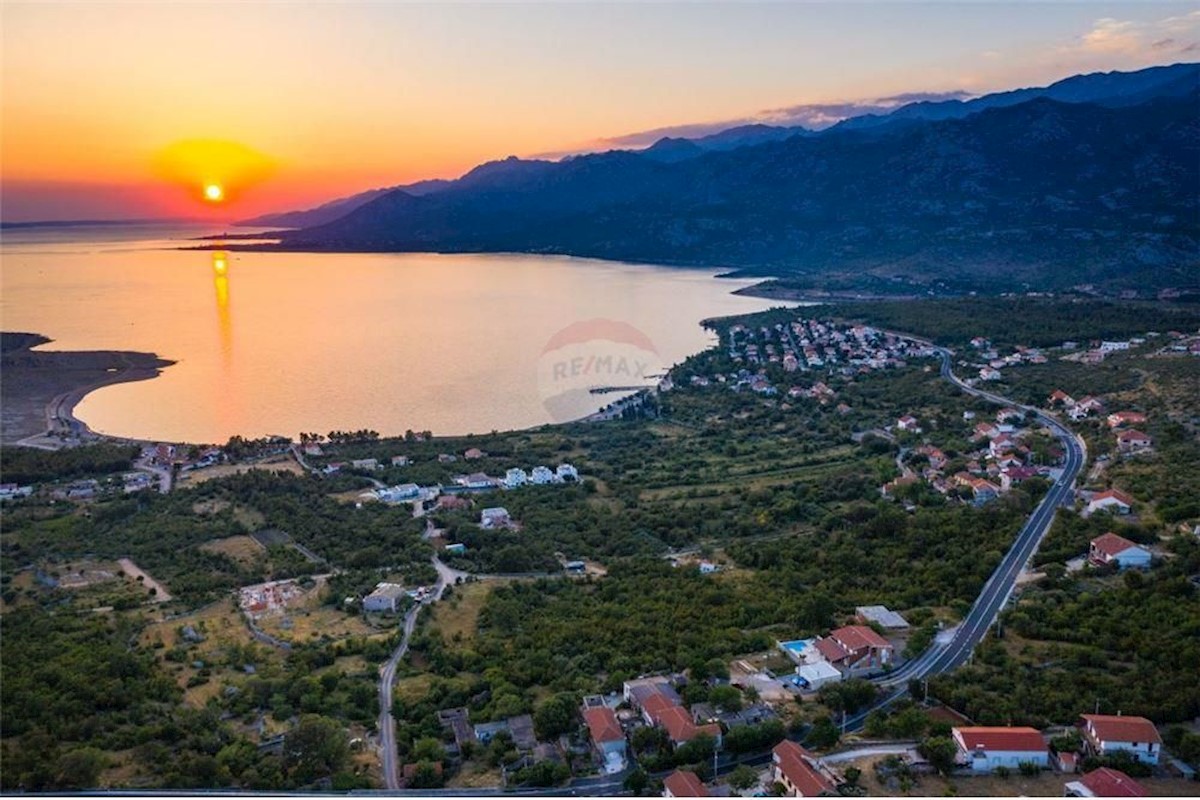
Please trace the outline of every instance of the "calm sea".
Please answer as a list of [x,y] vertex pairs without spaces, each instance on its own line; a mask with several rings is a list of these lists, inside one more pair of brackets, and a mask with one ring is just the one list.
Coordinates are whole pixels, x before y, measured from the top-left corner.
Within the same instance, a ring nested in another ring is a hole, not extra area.
[[246,436],[370,428],[387,435],[411,429],[453,434],[517,428],[581,417],[622,395],[589,393],[591,386],[643,386],[671,365],[711,344],[712,337],[698,325],[703,318],[764,309],[771,302],[730,294],[747,282],[713,278],[717,270],[687,270],[568,258],[515,255],[356,254],[294,254],[181,251],[187,238],[215,232],[197,227],[142,225],[5,231],[0,246],[0,322],[4,330],[41,332],[55,341],[42,349],[144,350],[178,362],[153,380],[107,387],[87,395],[75,412],[97,432],[167,441],[222,442],[235,433]]

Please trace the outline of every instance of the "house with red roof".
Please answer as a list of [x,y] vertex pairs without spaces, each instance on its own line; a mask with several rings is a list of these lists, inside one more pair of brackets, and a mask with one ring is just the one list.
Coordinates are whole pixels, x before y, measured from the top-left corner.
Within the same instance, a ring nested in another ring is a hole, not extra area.
[[1147,416],[1139,412],[1129,411],[1121,411],[1110,414],[1107,418],[1107,423],[1111,429],[1119,428],[1131,425],[1144,425],[1147,421]]
[[1152,447],[1154,441],[1147,434],[1135,429],[1128,429],[1120,432],[1117,436],[1117,443],[1119,451],[1123,453],[1127,453],[1138,452]]
[[1144,797],[1150,794],[1141,784],[1123,772],[1105,767],[1101,767],[1082,776],[1079,780],[1066,783],[1064,789],[1064,797]]
[[1147,569],[1151,566],[1152,555],[1149,551],[1133,542],[1112,532],[1108,532],[1092,540],[1089,547],[1088,560],[1092,565],[1104,567],[1114,563],[1120,572],[1130,568]]
[[1085,510],[1085,517],[1100,511],[1107,511],[1111,513],[1126,514],[1130,513],[1134,500],[1129,494],[1117,489],[1112,489],[1094,494]]
[[660,725],[666,732],[673,746],[677,747],[702,735],[706,735],[714,739],[718,747],[721,743],[722,733],[720,725],[716,723],[696,725],[687,709],[682,706],[673,706],[658,712],[655,716],[655,724]]
[[979,439],[986,438],[990,439],[1000,434],[1000,432],[996,426],[990,423],[982,422],[977,424],[974,428],[973,438]]
[[784,740],[775,746],[772,752],[772,770],[774,782],[781,784],[784,788],[784,796],[799,797],[815,797],[836,795],[836,785],[816,767],[816,761],[809,752],[799,745],[789,740]]
[[1039,474],[1036,468],[1024,466],[1011,466],[1000,472],[1000,483],[1002,490],[1006,492],[1030,478],[1035,477]]
[[825,660],[836,666],[846,674],[874,671],[882,668],[893,660],[894,646],[870,627],[862,625],[850,625],[831,631],[828,636],[817,640],[815,647]]
[[1060,405],[1066,407],[1074,406],[1075,402],[1072,397],[1061,390],[1056,389],[1049,397],[1049,402],[1051,406]]
[[1115,715],[1086,714],[1081,717],[1084,742],[1090,752],[1099,757],[1109,756],[1119,751],[1127,752],[1136,760],[1151,764],[1158,764],[1162,741],[1154,723],[1143,717]]
[[613,709],[603,706],[585,708],[582,714],[589,731],[592,746],[606,765],[612,763],[615,767],[619,762],[620,768],[624,767],[626,756],[626,739]]
[[1013,437],[1006,433],[1002,433],[992,439],[989,445],[989,453],[993,458],[997,458],[1016,449],[1019,443]]
[[914,417],[910,415],[905,415],[898,419],[896,426],[898,430],[917,432],[920,432],[919,421]]
[[694,772],[683,770],[676,770],[664,779],[662,797],[674,798],[708,797],[709,793],[703,783]]
[[1045,740],[1036,729],[1029,727],[954,727],[951,732],[958,750],[957,761],[978,773],[988,773],[998,768],[1017,769],[1023,764],[1033,764],[1041,768],[1049,768],[1049,753]]

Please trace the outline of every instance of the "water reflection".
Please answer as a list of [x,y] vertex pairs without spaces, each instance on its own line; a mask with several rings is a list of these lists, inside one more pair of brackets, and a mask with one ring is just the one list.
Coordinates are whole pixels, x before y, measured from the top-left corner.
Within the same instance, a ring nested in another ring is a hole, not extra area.
[[232,330],[231,315],[229,305],[229,282],[228,273],[229,257],[226,251],[212,251],[212,264],[217,305],[220,346],[225,369],[227,373],[232,363]]

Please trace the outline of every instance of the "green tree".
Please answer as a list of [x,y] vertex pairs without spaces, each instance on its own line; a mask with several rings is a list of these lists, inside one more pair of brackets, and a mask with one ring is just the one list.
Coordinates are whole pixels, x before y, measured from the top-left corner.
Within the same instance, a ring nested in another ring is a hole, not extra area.
[[758,776],[756,770],[746,765],[742,764],[735,768],[729,776],[729,782],[732,787],[740,791],[747,789],[754,785],[757,781]]
[[647,775],[640,767],[631,772],[627,777],[623,783],[623,787],[634,795],[639,796],[645,791],[649,784],[649,779]]
[[79,789],[87,789],[96,788],[100,772],[108,765],[108,759],[105,753],[97,748],[88,746],[69,751],[61,755],[58,760],[56,781],[60,788]]
[[949,737],[928,737],[919,744],[918,751],[940,774],[947,775],[954,767],[957,752],[957,747],[953,739]]
[[284,742],[284,762],[289,774],[298,785],[305,785],[339,771],[345,766],[349,756],[349,748],[346,735],[340,724],[333,720],[317,715],[304,715],[296,727],[286,734]]
[[561,735],[570,731],[575,725],[575,710],[578,704],[578,699],[574,694],[564,693],[553,696],[536,709],[533,718],[536,732],[539,738],[547,740],[556,738]]

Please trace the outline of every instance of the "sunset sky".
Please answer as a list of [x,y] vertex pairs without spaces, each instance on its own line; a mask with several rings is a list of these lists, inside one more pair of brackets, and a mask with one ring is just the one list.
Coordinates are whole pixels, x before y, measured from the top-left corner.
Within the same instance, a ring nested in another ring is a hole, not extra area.
[[[5,220],[190,216],[233,218],[315,204],[361,190],[432,177],[454,177],[484,160],[648,144],[662,133],[696,133],[748,121],[820,125],[846,115],[848,103],[889,106],[903,93],[976,93],[1051,82],[1070,74],[1200,60],[1200,13],[1194,3],[703,4],[501,4],[285,3],[123,4],[5,3],[1,9],[3,62],[0,156],[0,215]],[[219,203],[203,196],[210,182],[221,186]]]

